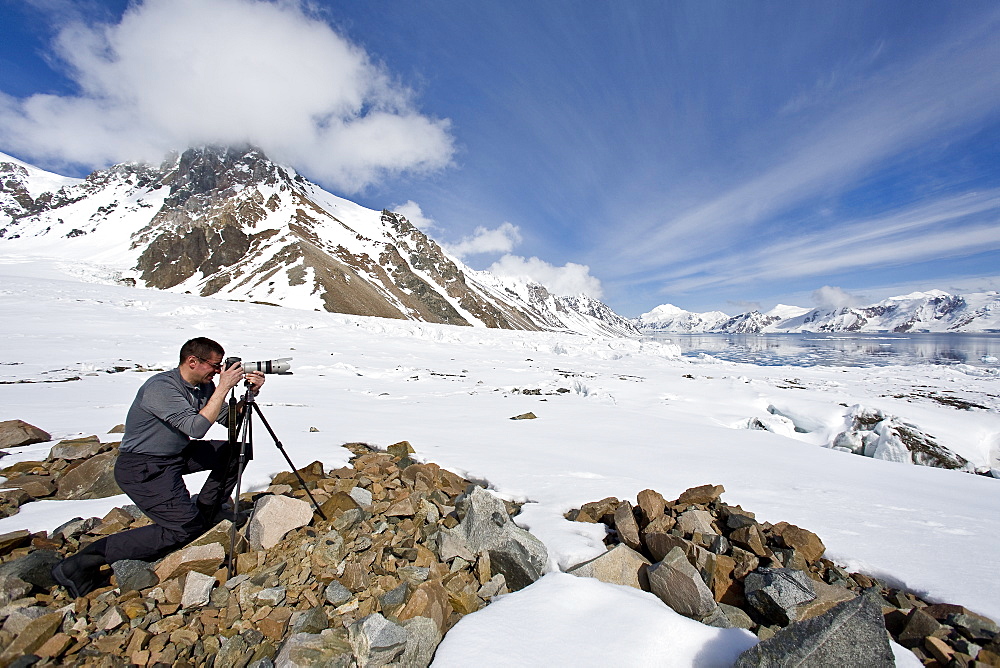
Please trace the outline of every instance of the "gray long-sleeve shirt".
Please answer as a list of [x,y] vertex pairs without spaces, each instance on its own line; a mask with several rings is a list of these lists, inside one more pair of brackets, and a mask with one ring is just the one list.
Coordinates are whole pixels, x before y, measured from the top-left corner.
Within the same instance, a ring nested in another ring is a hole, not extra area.
[[[156,375],[146,381],[139,390],[126,418],[124,435],[120,448],[121,452],[166,456],[178,454],[193,439],[200,439],[207,433],[212,423],[198,412],[208,403],[215,390],[215,384],[211,382],[196,386],[189,384],[181,377],[179,367]],[[223,409],[216,421],[224,426],[228,423],[228,411]]]

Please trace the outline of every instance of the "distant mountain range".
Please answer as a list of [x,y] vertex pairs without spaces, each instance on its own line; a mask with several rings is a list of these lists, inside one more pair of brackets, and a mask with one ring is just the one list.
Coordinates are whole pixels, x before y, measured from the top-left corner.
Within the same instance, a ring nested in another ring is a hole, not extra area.
[[669,304],[662,305],[640,316],[634,323],[642,332],[705,333],[712,332],[725,333],[834,332],[1000,332],[1000,292],[990,292],[953,295],[937,289],[894,297],[863,307],[822,308],[810,309],[780,304],[764,314],[756,310],[733,316],[718,311],[693,313]]
[[0,153],[0,254],[54,258],[101,279],[152,288],[316,310],[451,324],[527,330],[568,331],[587,334],[638,336],[635,324],[589,296],[556,296],[537,283],[501,277],[468,267],[398,213],[371,210],[325,191],[286,166],[277,165],[255,148],[201,147],[171,156],[160,165],[126,163],[95,172],[83,180],[57,176]]

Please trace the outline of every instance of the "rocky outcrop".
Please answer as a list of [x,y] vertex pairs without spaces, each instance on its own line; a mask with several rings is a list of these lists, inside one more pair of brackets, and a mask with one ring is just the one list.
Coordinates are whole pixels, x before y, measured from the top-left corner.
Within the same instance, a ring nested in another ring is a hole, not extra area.
[[[101,536],[150,522],[134,507],[116,508],[102,519],[76,519],[48,533],[17,532],[0,537],[0,648],[0,666],[28,654],[58,665],[140,665],[286,666],[429,665],[442,636],[464,615],[475,612],[512,587],[530,583],[545,564],[544,546],[509,520],[519,506],[501,500],[484,489],[431,463],[416,463],[406,442],[391,447],[391,453],[377,452],[361,444],[350,444],[353,465],[326,472],[318,461],[298,471],[328,519],[316,515],[291,471],[277,475],[268,490],[241,496],[242,503],[261,512],[247,524],[255,527],[235,560],[233,573],[225,567],[230,535],[227,521],[155,564],[134,561],[118,562],[107,573],[111,583],[74,602],[63,590],[31,575]],[[286,510],[304,507],[309,511],[305,522],[288,520]],[[444,545],[461,545],[461,556]]]
[[51,436],[46,432],[28,423],[21,420],[9,420],[0,422],[0,448],[18,447],[51,440]]
[[756,633],[762,642],[742,655],[737,666],[831,665],[894,666],[889,637],[910,650],[927,665],[969,665],[974,659],[985,665],[1000,665],[1000,630],[994,622],[957,605],[932,605],[911,592],[902,591],[861,573],[849,573],[824,557],[825,546],[817,534],[786,522],[758,522],[752,512],[722,502],[722,485],[705,485],[687,490],[672,502],[653,490],[640,491],[635,504],[611,497],[587,504],[567,514],[567,519],[607,525],[606,554],[568,569],[570,573],[648,590],[677,612],[712,626],[746,628]]

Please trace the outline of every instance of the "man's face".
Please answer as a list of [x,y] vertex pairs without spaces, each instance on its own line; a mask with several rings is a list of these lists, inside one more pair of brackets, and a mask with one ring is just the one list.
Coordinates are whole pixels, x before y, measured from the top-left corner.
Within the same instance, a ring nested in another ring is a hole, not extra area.
[[212,380],[217,372],[222,371],[222,365],[223,357],[217,354],[213,354],[206,358],[202,358],[197,356],[190,356],[189,361],[194,361],[195,365],[192,371],[192,375],[195,380],[194,384],[203,384]]

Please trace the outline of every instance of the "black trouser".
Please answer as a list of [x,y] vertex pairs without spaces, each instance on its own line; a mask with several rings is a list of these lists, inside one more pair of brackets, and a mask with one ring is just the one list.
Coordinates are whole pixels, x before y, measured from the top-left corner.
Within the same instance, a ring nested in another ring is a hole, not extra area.
[[[155,524],[107,536],[102,547],[107,564],[124,559],[154,561],[179,546],[192,540],[209,528],[213,513],[231,495],[236,484],[239,459],[238,452],[230,456],[228,440],[192,441],[180,454],[172,456],[155,456],[131,453],[119,453],[115,467],[115,478],[119,486]],[[211,472],[198,495],[197,503],[193,502],[184,483],[182,475],[207,470]]]

